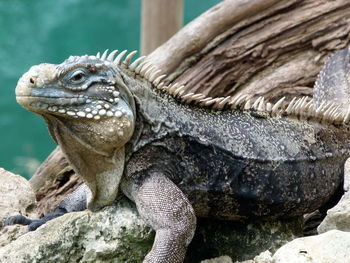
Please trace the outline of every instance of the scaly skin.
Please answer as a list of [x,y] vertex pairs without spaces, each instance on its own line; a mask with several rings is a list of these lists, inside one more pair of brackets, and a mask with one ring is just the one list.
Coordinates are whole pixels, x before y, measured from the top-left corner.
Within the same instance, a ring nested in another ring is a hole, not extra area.
[[193,237],[197,216],[209,217],[233,220],[249,218],[294,216],[315,210],[326,202],[342,182],[344,162],[349,155],[350,131],[346,125],[321,124],[314,120],[301,120],[284,116],[274,116],[253,110],[215,110],[180,103],[177,99],[158,89],[145,78],[138,75],[125,64],[94,56],[71,57],[60,65],[42,64],[31,68],[19,81],[16,91],[17,100],[25,108],[42,116],[47,122],[51,135],[60,146],[74,169],[85,181],[88,188],[81,189],[62,203],[58,213],[80,210],[86,206],[74,204],[87,202],[87,207],[94,210],[110,204],[115,199],[119,189],[135,203],[140,214],[156,231],[155,243],[143,262],[183,262],[187,246]]

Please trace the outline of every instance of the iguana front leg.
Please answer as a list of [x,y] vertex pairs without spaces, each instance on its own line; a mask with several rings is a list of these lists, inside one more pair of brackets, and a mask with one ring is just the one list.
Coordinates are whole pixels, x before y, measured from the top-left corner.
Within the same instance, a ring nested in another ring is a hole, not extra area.
[[42,225],[51,220],[58,217],[70,212],[79,211],[85,210],[87,206],[87,199],[91,196],[91,192],[85,183],[81,185],[75,191],[68,195],[65,199],[60,202],[58,207],[55,211],[51,213],[46,215],[39,219],[31,219],[21,215],[11,216],[5,220],[4,225],[12,225],[17,224],[24,225],[28,225],[28,230],[33,231]]
[[145,263],[179,263],[183,262],[187,248],[193,237],[196,226],[196,219],[194,211],[188,199],[178,187],[169,179],[161,173],[153,173],[145,178],[142,183],[135,183],[132,187],[131,193],[140,214],[151,226],[156,232],[155,240],[152,248],[143,261]]

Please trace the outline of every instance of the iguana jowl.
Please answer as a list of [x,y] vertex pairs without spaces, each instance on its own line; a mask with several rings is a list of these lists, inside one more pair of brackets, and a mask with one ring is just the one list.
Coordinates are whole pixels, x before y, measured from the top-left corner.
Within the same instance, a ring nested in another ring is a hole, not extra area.
[[[116,52],[101,55],[93,56],[70,57],[60,65],[44,64],[34,66],[19,80],[16,92],[18,102],[25,108],[42,116],[46,121],[52,136],[62,149],[76,172],[85,179],[86,185],[61,203],[60,208],[51,218],[67,212],[84,209],[86,200],[88,209],[96,209],[111,204],[116,197],[119,189],[135,203],[140,214],[156,231],[155,243],[143,262],[182,262],[195,230],[196,216],[200,216],[234,220],[248,218],[295,216],[316,209],[327,201],[342,181],[344,162],[349,155],[350,133],[348,126],[350,114],[333,95],[337,92],[327,92],[329,79],[324,76],[332,72],[332,67],[326,68],[321,74],[317,87],[316,107],[308,98],[295,99],[286,104],[282,99],[275,104],[265,103],[263,98],[252,101],[246,96],[208,98],[201,94],[184,94],[184,87],[177,84],[166,86],[163,81],[164,76],[145,60],[139,59],[130,64],[134,51],[123,60],[124,51],[114,59]],[[34,221],[16,217],[9,221],[40,225],[50,218]],[[339,58],[333,57],[327,64],[339,62]],[[336,69],[340,71],[348,70],[345,64]],[[348,48],[342,57],[348,60]],[[345,74],[341,81],[347,81]],[[333,94],[329,101],[328,93]]]

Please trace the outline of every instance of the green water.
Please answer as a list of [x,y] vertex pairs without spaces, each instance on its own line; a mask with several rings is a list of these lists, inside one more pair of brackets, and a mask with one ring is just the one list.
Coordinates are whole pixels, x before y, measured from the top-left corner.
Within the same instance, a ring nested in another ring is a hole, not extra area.
[[[139,49],[140,1],[134,0],[0,0],[0,7],[0,147],[0,167],[27,177],[31,175],[39,165],[56,146],[47,132],[43,119],[21,108],[15,101],[14,90],[18,79],[32,65],[44,62],[53,63],[60,63],[70,55],[95,54],[106,49],[132,50]],[[207,9],[221,1],[219,0],[185,0],[185,24]]]

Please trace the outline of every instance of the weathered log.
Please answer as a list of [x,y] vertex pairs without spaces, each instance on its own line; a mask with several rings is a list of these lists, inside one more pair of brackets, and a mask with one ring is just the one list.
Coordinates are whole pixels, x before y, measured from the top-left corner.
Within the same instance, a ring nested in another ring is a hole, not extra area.
[[207,11],[187,25],[165,43],[152,52],[148,57],[151,61],[166,73],[169,74],[177,69],[184,58],[199,52],[213,39],[232,26],[245,20],[251,16],[256,14],[266,9],[272,7],[280,1],[276,0],[227,0],[220,3]]
[[59,202],[68,194],[72,192],[82,183],[82,179],[77,175],[69,164],[65,156],[58,145],[56,148],[41,165],[37,170],[30,180],[30,183],[33,189],[36,194],[36,198],[38,203],[37,208],[37,212],[39,215],[43,215],[53,211],[57,208]]
[[[297,94],[311,96],[313,84],[317,75],[329,54],[344,47],[349,43],[350,21],[350,2],[346,0],[327,1],[315,0],[290,0],[286,1],[265,1],[225,1],[208,11],[181,30],[172,38],[149,55],[151,61],[166,73],[170,75],[168,80],[177,81],[186,85],[188,92],[202,93],[214,97],[232,95],[237,93],[263,95],[268,99],[275,99],[285,95],[290,96]],[[225,22],[214,23],[218,15],[224,16],[219,19]],[[230,14],[240,19],[233,19]]]

